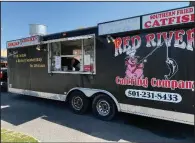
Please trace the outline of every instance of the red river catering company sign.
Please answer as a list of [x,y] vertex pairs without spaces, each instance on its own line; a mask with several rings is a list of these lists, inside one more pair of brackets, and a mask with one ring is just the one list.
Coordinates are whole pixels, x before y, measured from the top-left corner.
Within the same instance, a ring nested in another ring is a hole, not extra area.
[[162,12],[161,13],[157,13],[144,16],[143,15],[142,24],[143,29],[147,29],[151,28],[160,27],[166,26],[173,25],[181,24],[194,22],[194,7],[192,6],[193,7],[188,7],[174,10]]
[[7,42],[7,48],[11,48],[22,47],[26,46],[35,45],[40,43],[40,37],[38,36],[33,36],[29,37],[17,40]]

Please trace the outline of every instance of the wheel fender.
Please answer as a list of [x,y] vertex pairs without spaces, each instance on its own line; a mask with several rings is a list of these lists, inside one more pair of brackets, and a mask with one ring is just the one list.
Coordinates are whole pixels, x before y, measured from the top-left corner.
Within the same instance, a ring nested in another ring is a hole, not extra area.
[[86,88],[82,88],[76,87],[78,88],[72,88],[67,94],[67,95],[71,92],[75,90],[78,90],[84,93],[87,97],[91,97],[95,94],[100,92],[103,93],[104,93],[112,98],[115,103],[117,107],[118,111],[120,111],[120,107],[118,102],[116,98],[109,92],[105,90],[97,89]]

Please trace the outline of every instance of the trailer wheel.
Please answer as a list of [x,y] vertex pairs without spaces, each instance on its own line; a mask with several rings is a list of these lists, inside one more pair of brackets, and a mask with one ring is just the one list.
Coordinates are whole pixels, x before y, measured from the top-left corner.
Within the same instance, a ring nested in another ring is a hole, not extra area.
[[69,104],[70,107],[73,112],[77,114],[84,114],[87,110],[89,106],[90,101],[89,100],[82,92],[78,91],[73,91],[75,92],[72,92],[68,100]]
[[92,106],[93,113],[95,116],[101,120],[108,121],[113,119],[116,113],[116,108],[115,103],[109,96],[102,94],[97,96],[96,96],[93,101]]

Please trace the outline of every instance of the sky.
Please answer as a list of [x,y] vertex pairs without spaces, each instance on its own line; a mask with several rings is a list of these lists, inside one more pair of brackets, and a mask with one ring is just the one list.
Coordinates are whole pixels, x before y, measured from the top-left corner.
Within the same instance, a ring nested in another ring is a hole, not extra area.
[[47,26],[47,32],[48,34],[77,29],[83,27],[83,28],[92,26],[96,26],[99,23],[108,21],[113,20],[146,14],[176,8],[187,6],[189,5],[189,2],[2,2],[1,7],[1,45],[2,49],[6,48],[6,41],[27,37],[29,36],[29,24],[43,24]]

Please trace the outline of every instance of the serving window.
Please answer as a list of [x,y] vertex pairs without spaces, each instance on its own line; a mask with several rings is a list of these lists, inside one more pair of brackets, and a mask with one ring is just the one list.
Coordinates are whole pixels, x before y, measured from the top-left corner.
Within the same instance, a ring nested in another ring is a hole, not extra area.
[[90,74],[95,73],[95,39],[94,35],[90,35],[86,36],[83,36],[68,38],[57,41],[54,41],[50,43],[48,43],[49,54],[48,63],[48,72],[57,73],[73,73]]

